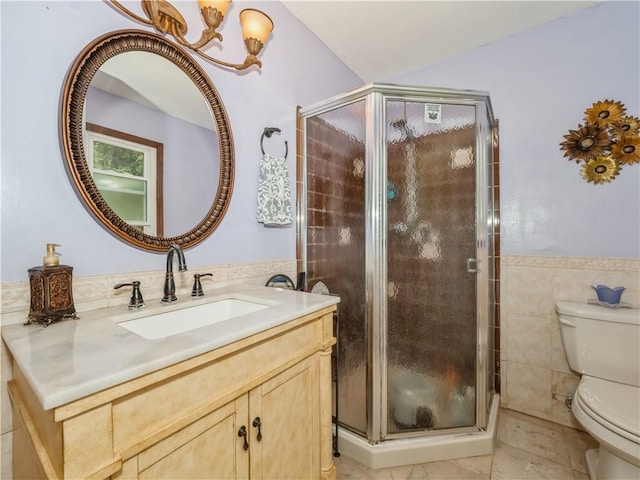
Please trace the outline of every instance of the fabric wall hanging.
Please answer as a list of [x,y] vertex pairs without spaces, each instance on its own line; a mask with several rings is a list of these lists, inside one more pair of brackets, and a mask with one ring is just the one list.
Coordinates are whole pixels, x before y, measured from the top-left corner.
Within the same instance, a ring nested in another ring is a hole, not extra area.
[[274,127],[266,127],[261,137],[260,143],[263,156],[260,163],[260,169],[258,187],[257,221],[267,226],[281,226],[291,224],[293,220],[292,213],[292,199],[287,162],[288,145],[285,140],[285,152],[284,157],[276,157],[265,153],[263,143],[264,137],[270,138],[273,133],[280,133],[281,129]]

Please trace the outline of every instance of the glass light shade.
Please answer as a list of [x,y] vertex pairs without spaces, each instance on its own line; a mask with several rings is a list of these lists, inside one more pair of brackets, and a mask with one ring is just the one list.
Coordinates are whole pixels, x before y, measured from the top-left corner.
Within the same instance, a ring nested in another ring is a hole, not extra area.
[[240,12],[240,18],[243,34],[243,39],[253,38],[259,41],[264,45],[270,33],[273,29],[273,22],[268,16],[259,10],[251,9],[245,9]]
[[200,10],[206,7],[210,7],[216,9],[221,13],[223,17],[225,16],[229,6],[232,0],[199,0],[198,2]]

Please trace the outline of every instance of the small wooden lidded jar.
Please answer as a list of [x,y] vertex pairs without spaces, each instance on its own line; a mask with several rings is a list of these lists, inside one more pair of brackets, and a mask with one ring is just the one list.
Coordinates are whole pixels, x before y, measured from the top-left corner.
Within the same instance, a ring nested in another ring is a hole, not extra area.
[[72,288],[72,267],[63,265],[43,266],[34,267],[28,270],[30,282],[30,310],[26,326],[36,321],[46,326],[66,318],[77,318],[73,301]]

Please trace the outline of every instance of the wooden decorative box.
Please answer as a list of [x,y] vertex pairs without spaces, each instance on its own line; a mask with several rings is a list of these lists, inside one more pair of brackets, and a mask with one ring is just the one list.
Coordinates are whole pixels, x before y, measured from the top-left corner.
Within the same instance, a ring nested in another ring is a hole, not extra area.
[[30,310],[26,325],[36,321],[46,326],[66,318],[77,318],[73,301],[72,288],[72,267],[64,265],[56,266],[38,266],[28,270],[30,282]]

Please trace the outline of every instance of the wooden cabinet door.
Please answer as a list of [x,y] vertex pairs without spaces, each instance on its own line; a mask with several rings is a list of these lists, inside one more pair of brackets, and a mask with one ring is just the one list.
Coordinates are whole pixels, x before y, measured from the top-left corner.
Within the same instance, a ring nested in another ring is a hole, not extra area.
[[[250,453],[250,475],[252,479],[279,480],[316,479],[320,477],[319,358],[317,354],[286,370],[249,393]],[[261,437],[258,441],[258,428],[253,425],[259,417]]]
[[243,449],[244,438],[238,436],[238,430],[243,426],[248,429],[246,422],[248,415],[248,397],[245,395],[200,419],[154,445],[138,455],[138,479],[145,479],[240,479],[248,479],[249,451]]

